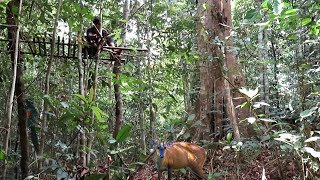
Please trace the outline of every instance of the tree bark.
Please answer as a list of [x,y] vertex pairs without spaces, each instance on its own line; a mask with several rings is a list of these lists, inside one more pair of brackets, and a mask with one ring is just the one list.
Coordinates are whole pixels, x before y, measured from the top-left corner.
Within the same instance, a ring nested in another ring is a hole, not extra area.
[[[19,44],[20,24],[16,23],[14,18],[16,18],[12,11],[13,6],[17,6],[18,4],[19,10],[19,15],[21,12],[22,4],[22,0],[20,2],[18,1],[12,1],[7,4],[7,8],[6,12],[7,16],[7,24],[10,25],[18,25],[16,26],[8,26],[8,39],[12,39],[12,42],[8,44],[10,45],[9,49],[11,52],[11,60],[13,64],[12,69],[12,78],[11,89],[9,98],[9,102],[7,102],[7,119],[4,127],[6,131],[4,136],[5,136],[3,144],[4,149],[4,153],[7,157],[8,154],[9,144],[11,132],[12,112],[14,98],[17,80],[18,68],[19,48]],[[6,165],[4,162],[3,167],[3,179],[6,179]],[[19,70],[19,74],[21,72],[20,71],[21,67]],[[14,38],[14,43],[13,41]]]
[[114,75],[115,73],[115,78],[114,87],[116,104],[115,115],[115,120],[114,127],[113,136],[115,139],[117,135],[121,126],[123,118],[123,102],[122,98],[120,82],[121,66],[121,62],[120,58],[116,57],[113,58],[115,58],[115,62],[113,70]]
[[[230,88],[230,93],[234,107],[236,107],[244,103],[246,100],[243,95],[237,90],[245,85],[245,79],[243,74],[241,65],[237,61],[234,51],[233,46],[233,39],[231,35],[232,27],[231,3],[231,0],[227,0],[223,2],[223,8],[222,10],[224,19],[224,23],[226,26],[224,33],[226,43],[225,52],[226,58],[226,62],[225,66],[226,66],[228,70],[227,75]],[[231,111],[235,111],[234,123],[241,121],[248,117],[250,113],[247,108],[238,108],[236,111],[233,107],[234,110],[228,110]],[[246,137],[250,137],[252,130],[251,128],[248,128],[246,124],[239,124],[240,131],[242,136]],[[229,105],[227,108],[231,108]]]
[[275,88],[276,92],[276,99],[275,106],[279,109],[280,107],[280,103],[279,90],[278,86],[279,88],[278,73],[278,62],[276,49],[275,45],[276,41],[275,43],[274,33],[275,32],[271,31],[271,44],[272,54],[274,62],[273,75],[274,73],[274,83],[272,85],[274,90]]
[[[83,65],[82,50],[83,50],[82,45],[81,43],[78,43],[78,72],[79,90],[79,94],[82,94],[80,95],[85,96],[86,92],[84,91],[86,90],[85,83],[85,69]],[[79,156],[81,160],[82,166],[84,166],[84,168],[87,164],[86,147],[87,140],[85,131],[84,130],[80,132],[79,139],[79,146],[81,150],[79,152]],[[84,16],[80,15],[81,22],[80,29],[81,29],[78,33],[78,40],[82,40],[83,19],[83,17]],[[80,4],[81,8],[83,8],[83,5],[81,1]],[[82,121],[84,120],[82,119],[81,119]]]
[[[54,55],[55,43],[57,29],[60,12],[60,11],[62,0],[58,0],[57,9],[57,11],[55,17],[54,27],[52,37],[51,47],[50,56],[46,73],[45,83],[45,87],[44,92],[45,96],[49,96],[50,92],[50,77],[51,71],[53,64],[54,58],[53,60]],[[49,109],[48,105],[46,101],[43,101],[43,107],[42,117],[40,139],[41,137],[40,143],[39,156],[41,156],[43,155],[46,139],[45,132],[46,134],[47,124],[47,113]],[[40,161],[38,169],[39,167],[39,170],[42,166],[42,161]]]
[[[267,67],[265,61],[268,57],[267,51],[267,46],[265,45],[267,41],[267,35],[266,30],[263,29],[265,28],[260,27],[260,31],[258,35],[258,46],[259,56],[259,60],[258,64],[259,64],[260,80],[260,84],[261,88],[260,93],[261,91],[260,100],[262,102],[269,103],[269,94],[268,77],[267,72],[268,74]],[[266,116],[267,115],[269,114],[269,110],[268,106],[264,106],[263,108],[263,112]]]
[[[198,138],[202,139],[206,137],[208,138],[212,131],[218,131],[222,129],[223,111],[223,101],[227,102],[226,107],[227,115],[230,121],[234,131],[234,137],[236,141],[240,140],[240,136],[238,126],[238,120],[235,113],[229,81],[233,82],[236,78],[233,77],[235,68],[241,72],[241,68],[235,63],[235,56],[230,52],[232,45],[232,41],[230,40],[231,14],[231,5],[229,0],[224,1],[216,0],[209,1],[203,0],[198,0],[198,14],[199,20],[197,25],[198,35],[198,51],[202,58],[199,62],[200,74],[200,91],[198,100],[195,107],[196,118],[192,121],[201,121],[203,125],[196,127],[193,131],[200,133]],[[214,128],[213,130],[212,114],[212,110],[214,113]],[[224,72],[224,68],[228,68],[228,73]],[[203,130],[203,127],[210,127],[209,129]],[[214,91],[214,101],[212,100]],[[213,101],[215,104],[211,105]],[[219,132],[213,132],[217,134]]]
[[[139,117],[138,115],[139,121],[139,126],[141,134],[140,135],[141,146],[143,151],[143,154],[145,154],[147,150],[146,145],[145,121],[144,106],[144,101],[140,101],[139,104]],[[137,69],[137,73],[136,73],[140,81],[143,81],[143,77],[141,71],[141,59],[138,59],[136,63]],[[137,26],[138,32],[137,34],[138,38],[138,42],[141,42],[141,26],[139,23]],[[142,91],[141,93],[143,93]]]
[[[122,98],[120,82],[121,68],[121,58],[115,55],[114,57],[113,55],[114,61],[114,65],[113,72],[115,75],[115,80],[116,80],[114,84],[115,96],[116,105],[115,118],[114,128],[113,135],[114,139],[116,137],[118,133],[122,123],[123,119],[123,102]],[[124,20],[128,20],[130,12],[130,2],[129,0],[125,0],[123,7],[123,18]],[[122,40],[122,42],[121,46],[123,46],[126,39],[127,30],[126,23],[124,23],[121,36]]]
[[[29,157],[28,146],[28,137],[27,128],[26,113],[27,115],[25,104],[25,88],[23,79],[23,75],[24,64],[23,60],[20,55],[19,50],[19,43],[14,42],[12,41],[11,45],[16,48],[11,52],[11,58],[12,62],[17,61],[17,76],[15,88],[15,95],[17,99],[18,113],[18,121],[20,142],[21,154],[20,164],[21,172],[22,179],[27,178],[29,169],[28,166]],[[13,25],[13,28],[8,28],[8,37],[17,40],[15,41],[19,40],[19,30],[18,23],[15,21],[19,18],[13,12],[13,7],[19,7],[19,11],[21,11],[22,4],[22,0],[14,0],[8,3],[7,12],[7,21],[8,25]]]

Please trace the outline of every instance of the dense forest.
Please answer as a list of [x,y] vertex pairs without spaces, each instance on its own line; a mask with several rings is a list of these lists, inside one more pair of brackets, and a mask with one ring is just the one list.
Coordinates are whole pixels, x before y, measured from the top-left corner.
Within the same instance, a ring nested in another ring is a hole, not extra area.
[[168,179],[276,179],[320,179],[320,2],[316,0],[104,0],[41,0],[1,0],[0,5],[0,101],[2,105],[0,109],[0,179],[112,180],[121,179],[143,180]]

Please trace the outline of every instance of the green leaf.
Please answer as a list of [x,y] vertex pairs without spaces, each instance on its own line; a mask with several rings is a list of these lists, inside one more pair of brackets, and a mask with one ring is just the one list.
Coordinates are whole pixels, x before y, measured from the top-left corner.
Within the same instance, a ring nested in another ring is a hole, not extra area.
[[304,26],[310,23],[312,20],[311,18],[305,18],[301,21],[301,25]]
[[61,121],[65,121],[72,120],[75,118],[75,115],[69,112],[67,112],[61,116],[60,119]]
[[73,96],[77,97],[87,104],[88,104],[88,100],[82,95],[78,94],[73,94]]
[[207,3],[203,3],[202,5],[205,11],[206,10],[209,8],[209,4]]
[[92,102],[93,100],[94,95],[94,91],[93,88],[90,88],[89,95],[89,102]]
[[249,103],[247,101],[243,103],[242,103],[240,107],[241,108],[242,108],[246,107]]
[[296,13],[300,10],[298,9],[289,9],[285,11],[284,11],[286,15],[298,14]]
[[226,140],[229,142],[231,142],[233,135],[230,131],[227,135]]
[[84,180],[102,180],[106,178],[108,176],[105,174],[92,174],[90,175],[85,177]]
[[179,170],[182,174],[186,174],[187,172],[185,168],[183,168]]
[[184,139],[187,139],[191,137],[191,134],[189,133],[185,133],[183,136]]
[[258,14],[258,10],[254,9],[250,9],[252,10],[247,11],[245,17],[243,18],[247,19],[251,19],[257,15]]
[[300,113],[300,117],[303,118],[305,118],[311,116],[313,114],[313,110],[312,112],[309,108],[308,110],[306,110]]
[[109,153],[113,155],[116,154],[129,150],[133,148],[135,146],[131,146],[130,147],[123,149],[110,151],[112,152]]
[[265,135],[267,136],[263,136],[260,141],[263,142],[267,141],[271,139],[271,136],[269,135]]
[[75,9],[77,13],[81,13],[82,9],[78,3],[73,3],[74,7],[74,9]]
[[195,122],[191,127],[193,127],[198,126],[202,124],[201,120],[199,120]]
[[176,102],[178,102],[178,101],[172,93],[167,89],[165,89],[165,90],[172,99]]
[[0,161],[6,160],[5,159],[5,154],[3,150],[0,150]]
[[190,121],[194,120],[196,116],[195,114],[190,114],[192,115],[189,115],[187,120]]
[[130,125],[124,125],[120,131],[118,133],[116,137],[116,141],[119,143],[124,141],[127,137],[129,137],[131,129],[132,129],[132,126]]
[[55,108],[53,104],[53,101],[50,96],[46,95],[45,94],[43,98],[44,102],[46,102],[49,106],[49,107],[55,111]]
[[268,21],[264,22],[253,24],[256,26],[266,26],[270,25],[270,22]]
[[123,23],[125,23],[129,21],[125,19],[124,19],[120,19],[119,21]]
[[117,41],[117,46],[120,46],[122,44],[123,40],[124,39],[119,38]]
[[93,111],[98,120],[98,121],[103,122],[104,120],[102,117],[100,112],[101,112],[100,108],[96,107],[97,106],[92,106],[91,108]]

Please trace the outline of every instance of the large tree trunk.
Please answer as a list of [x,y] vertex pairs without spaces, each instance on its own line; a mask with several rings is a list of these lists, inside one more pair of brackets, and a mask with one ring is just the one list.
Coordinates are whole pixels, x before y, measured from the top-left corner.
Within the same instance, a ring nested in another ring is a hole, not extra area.
[[[237,114],[233,115],[232,123],[236,123],[248,117],[249,115],[249,109],[245,108],[234,110],[230,109],[240,105],[245,102],[246,99],[243,96],[243,95],[237,90],[245,85],[245,80],[244,76],[242,72],[242,68],[236,58],[233,47],[233,39],[231,35],[232,22],[231,7],[231,0],[223,1],[223,6],[222,10],[224,19],[224,23],[226,26],[224,33],[226,44],[225,52],[226,58],[225,65],[228,70],[227,77],[228,75],[228,83],[230,87],[230,98],[233,103],[233,107],[229,104],[226,110]],[[246,124],[240,124],[239,128],[242,136],[249,137],[252,130],[250,129],[248,133],[247,129],[248,129]],[[235,125],[232,126],[235,128]]]
[[[227,115],[230,121],[234,131],[234,136],[236,140],[240,140],[239,130],[230,88],[229,81],[233,82],[233,70],[238,68],[235,61],[235,56],[230,52],[232,45],[232,41],[228,39],[230,34],[231,20],[231,6],[230,1],[210,0],[212,1],[200,0],[198,2],[198,14],[199,20],[197,25],[198,33],[198,51],[201,56],[201,60],[199,61],[200,75],[200,91],[199,98],[196,104],[195,109],[196,118],[193,121],[202,121],[203,126],[199,126],[192,130],[199,134],[200,139],[207,137],[214,131],[220,131],[215,133],[222,133],[223,109],[224,102],[227,102],[226,107]],[[229,68],[228,75],[224,71],[225,67]],[[214,124],[212,121],[212,112],[214,112]],[[202,129],[205,127],[209,127],[209,129]],[[227,27],[222,24],[228,25]],[[227,81],[227,76],[229,80]]]

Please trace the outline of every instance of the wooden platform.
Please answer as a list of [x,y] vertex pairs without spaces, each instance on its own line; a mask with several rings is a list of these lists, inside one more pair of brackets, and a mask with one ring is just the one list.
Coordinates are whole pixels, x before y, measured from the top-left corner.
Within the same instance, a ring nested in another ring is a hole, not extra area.
[[[19,41],[22,55],[23,54],[28,54],[36,56],[50,56],[51,46],[52,42],[52,38],[48,37],[35,37],[31,39],[33,40],[21,40]],[[54,46],[55,50],[53,57],[58,58],[78,59],[77,48],[78,50],[78,42],[71,39],[77,39],[75,38],[61,38],[59,35],[58,37],[55,43],[54,42],[55,48]],[[110,51],[113,49],[120,49],[123,51],[147,51],[146,49],[134,48],[121,47],[117,47],[103,46],[102,51]],[[100,60],[105,61],[114,61],[114,59],[109,57],[100,57]],[[6,42],[8,43],[13,40],[7,39],[0,39],[0,42]],[[8,50],[4,49],[0,49],[0,52],[9,52]],[[122,63],[126,63],[126,59],[121,59]],[[83,57],[81,58],[86,58],[83,52]],[[82,49],[85,50],[85,48]]]

